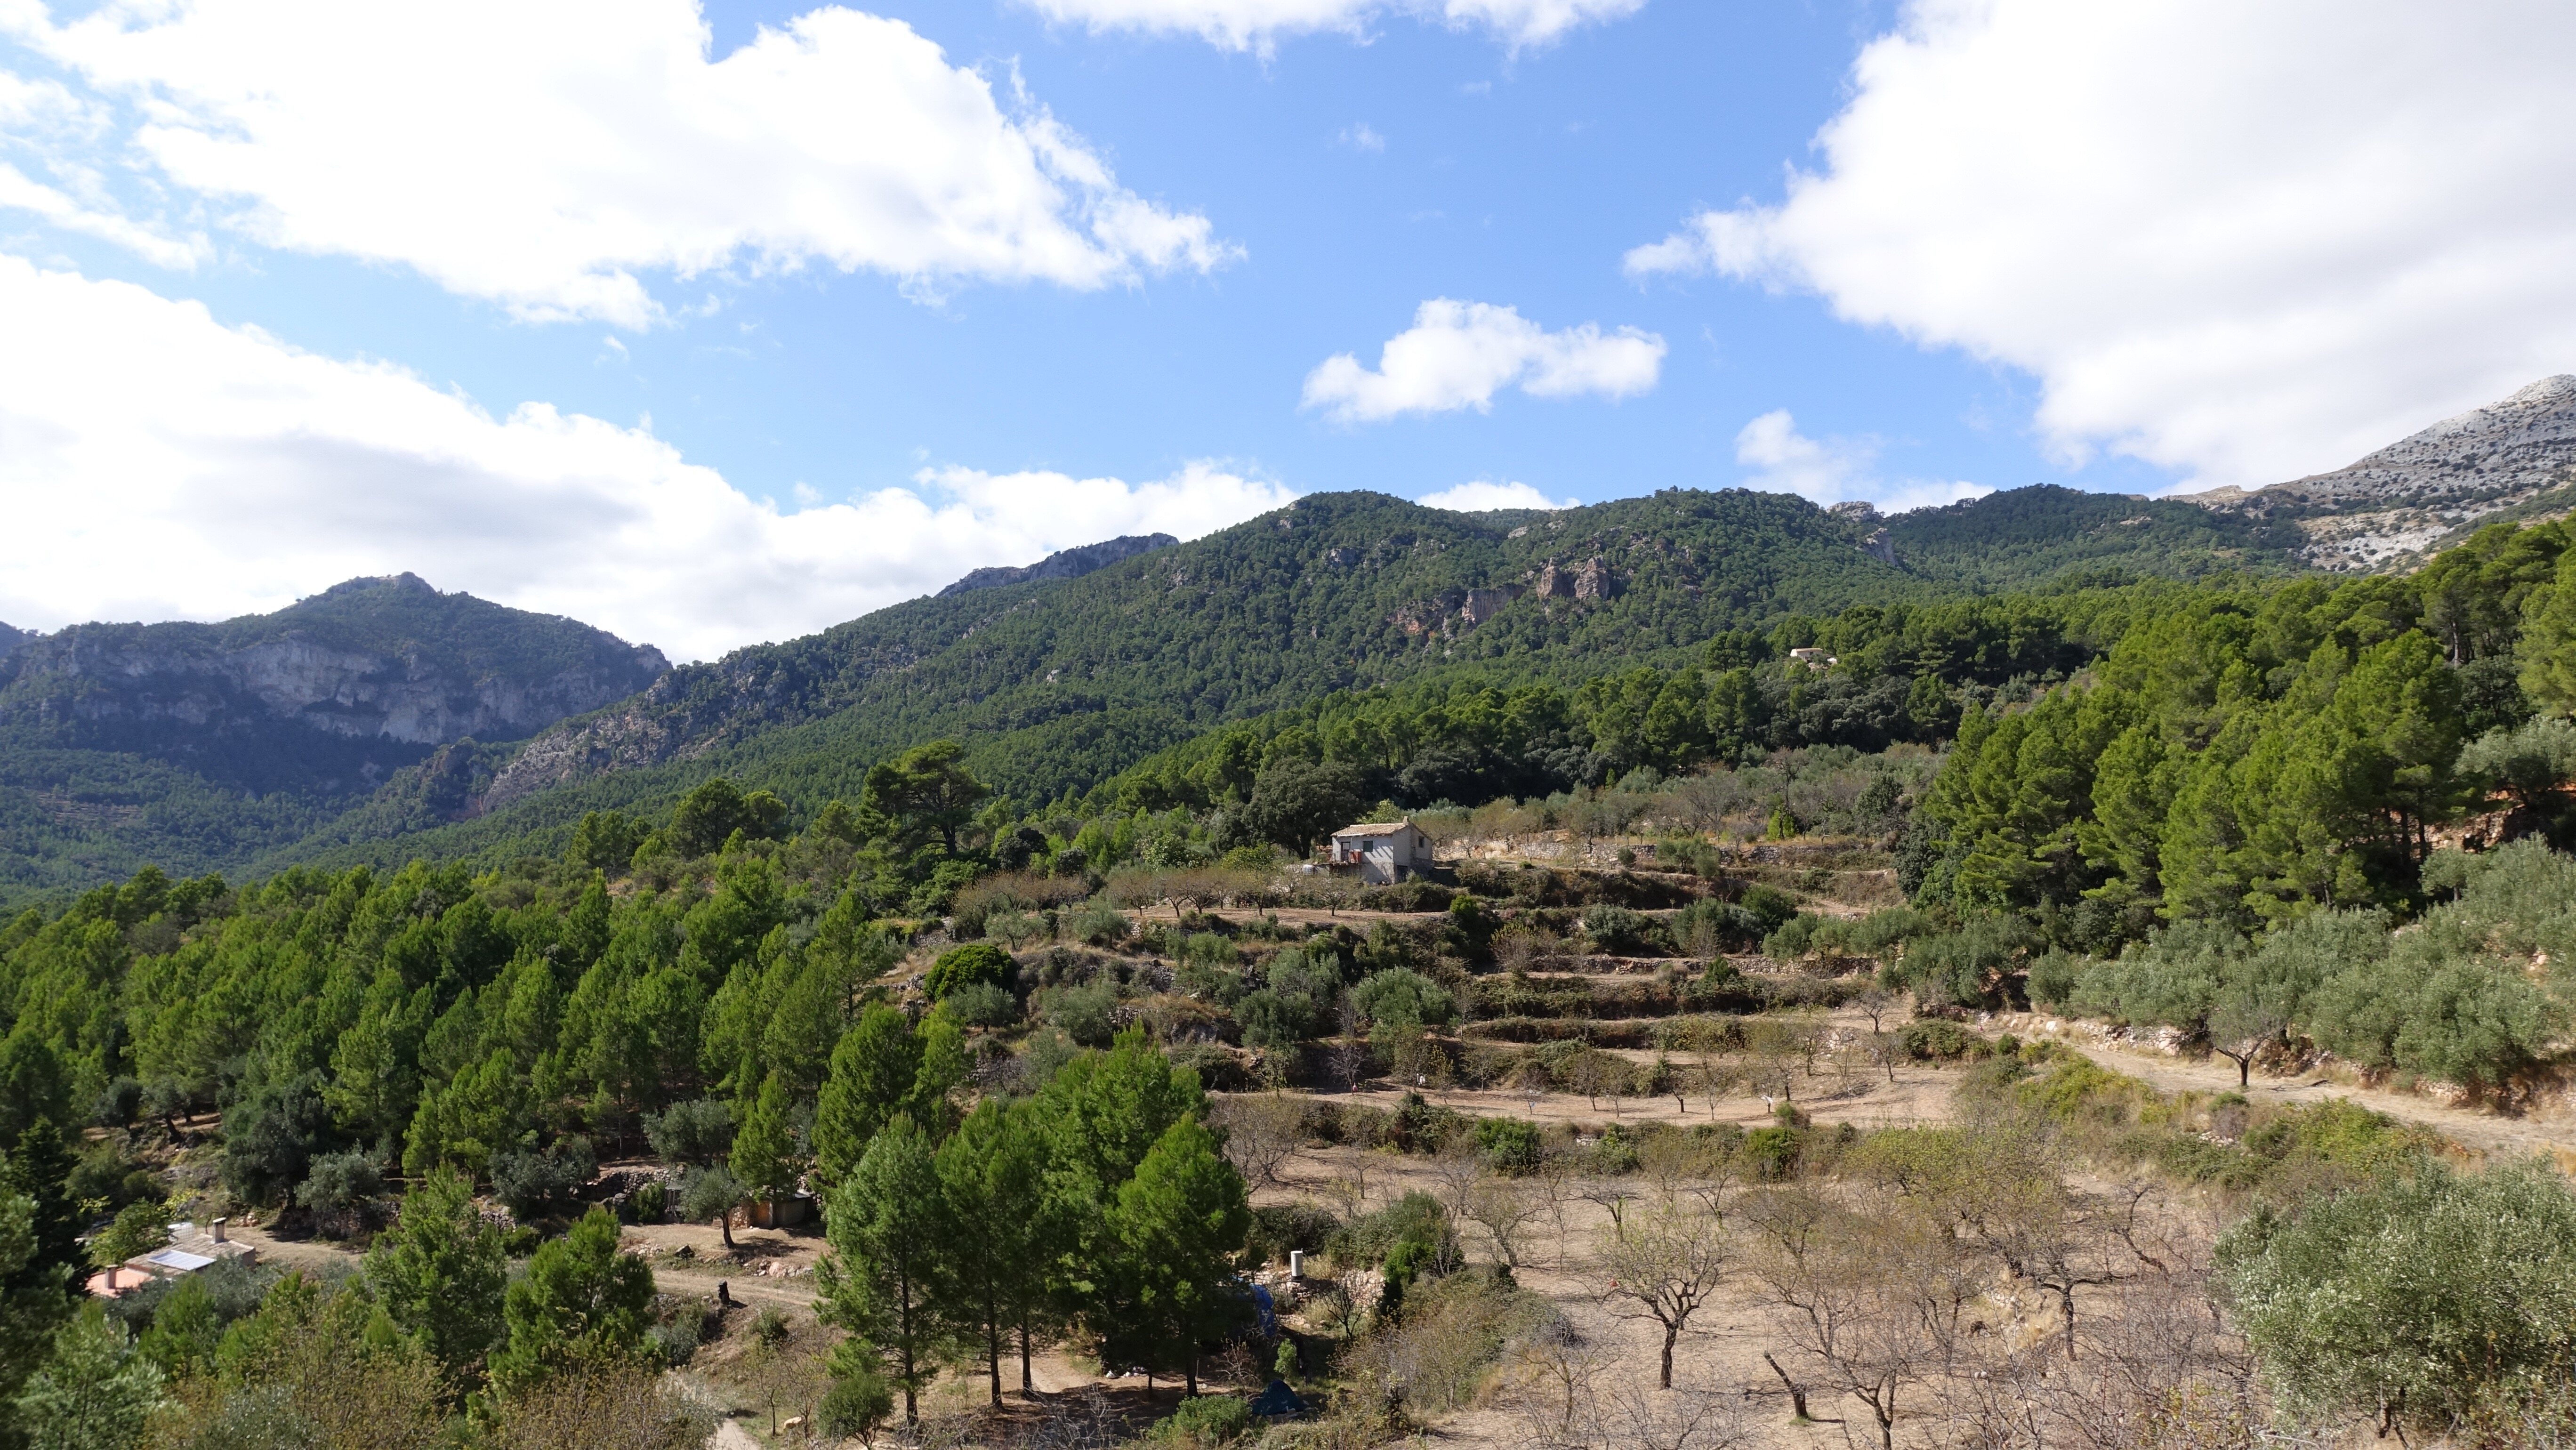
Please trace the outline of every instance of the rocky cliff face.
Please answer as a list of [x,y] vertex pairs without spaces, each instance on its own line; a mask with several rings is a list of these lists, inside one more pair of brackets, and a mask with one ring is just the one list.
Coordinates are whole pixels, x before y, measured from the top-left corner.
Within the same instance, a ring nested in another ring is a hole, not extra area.
[[2498,403],[2449,418],[2337,470],[2251,491],[2229,488],[2185,497],[2206,507],[2295,522],[2306,538],[2302,559],[2319,567],[2353,570],[2407,567],[2435,549],[2447,537],[2495,517],[2560,512],[2576,504],[2576,375],[2556,375],[2536,382]]
[[[292,778],[298,750],[333,762],[325,789],[355,789],[435,746],[460,739],[511,740],[643,690],[669,668],[660,653],[566,619],[512,610],[462,594],[445,594],[408,574],[388,579],[354,580],[277,613],[211,624],[77,625],[52,634],[0,638],[0,731],[22,743],[128,751],[174,760],[252,751],[268,762],[259,774],[270,787]],[[314,731],[346,745],[299,747]]]
[[37,639],[8,657],[15,687],[0,699],[0,721],[27,715],[62,721],[160,723],[209,728],[257,716],[354,738],[434,745],[468,736],[489,740],[513,739],[636,692],[666,667],[658,652],[646,647],[621,660],[604,660],[534,678],[463,676],[413,651],[378,653],[341,649],[293,636],[229,650],[147,638],[95,626],[77,626]]

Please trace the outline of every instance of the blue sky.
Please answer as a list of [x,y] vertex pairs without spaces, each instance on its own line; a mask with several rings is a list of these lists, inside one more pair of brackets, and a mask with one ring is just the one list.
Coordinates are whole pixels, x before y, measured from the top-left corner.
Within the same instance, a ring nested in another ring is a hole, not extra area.
[[2537,4],[2427,43],[2398,6],[2168,7],[2148,18],[2018,0],[1753,5],[1609,0],[969,0],[866,8],[710,4],[698,55],[686,0],[346,9],[214,0],[149,11],[17,2],[0,29],[0,307],[24,324],[0,363],[0,496],[27,525],[0,556],[0,617],[23,626],[268,608],[352,573],[412,568],[443,586],[586,617],[691,657],[822,626],[965,572],[1136,527],[1200,533],[1303,492],[1364,487],[1416,498],[1600,500],[1670,487],[1764,486],[1898,507],[2042,480],[2131,492],[2273,480],[2323,468],[2573,361],[2575,207],[2527,181],[2570,174],[2570,102],[2529,38],[2570,21]]

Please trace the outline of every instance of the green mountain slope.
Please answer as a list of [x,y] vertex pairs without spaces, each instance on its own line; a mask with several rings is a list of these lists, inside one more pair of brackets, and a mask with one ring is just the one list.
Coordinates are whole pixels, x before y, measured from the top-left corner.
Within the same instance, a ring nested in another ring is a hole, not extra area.
[[153,862],[177,872],[237,869],[347,810],[452,740],[519,740],[555,721],[632,694],[668,669],[658,650],[632,646],[577,621],[506,608],[406,576],[352,580],[275,613],[215,623],[85,624],[42,636],[9,630],[0,651],[0,899],[95,882]]
[[[1680,661],[1717,633],[1874,603],[1930,602],[2041,581],[2067,568],[2184,578],[2224,567],[2285,568],[2255,526],[2195,509],[2041,487],[1893,522],[1894,563],[1871,549],[1882,520],[1781,495],[1676,490],[1557,513],[1456,514],[1369,493],[1322,495],[1217,534],[1066,581],[1021,584],[905,603],[811,636],[675,670],[638,697],[546,731],[505,761],[449,762],[447,804],[410,778],[273,859],[332,862],[503,851],[530,832],[559,836],[588,809],[661,806],[713,772],[766,786],[805,806],[856,794],[866,767],[892,750],[945,735],[967,742],[971,769],[1025,802],[1084,788],[1214,727],[1344,691],[1452,675],[1573,683],[1634,665]],[[460,779],[475,782],[462,806],[451,798]]]

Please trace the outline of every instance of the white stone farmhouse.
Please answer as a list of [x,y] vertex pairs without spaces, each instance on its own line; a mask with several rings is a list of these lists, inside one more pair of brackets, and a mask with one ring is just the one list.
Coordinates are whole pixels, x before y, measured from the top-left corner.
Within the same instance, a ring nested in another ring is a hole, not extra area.
[[1331,835],[1326,865],[1336,871],[1354,871],[1365,884],[1389,885],[1429,870],[1434,862],[1431,839],[1406,819],[1397,822],[1349,825]]

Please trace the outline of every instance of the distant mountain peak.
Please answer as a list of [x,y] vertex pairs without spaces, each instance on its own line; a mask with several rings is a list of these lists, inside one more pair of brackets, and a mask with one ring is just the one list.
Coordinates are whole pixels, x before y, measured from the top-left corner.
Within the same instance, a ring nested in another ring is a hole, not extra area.
[[398,574],[382,576],[357,576],[331,586],[315,597],[328,598],[380,591],[437,597],[441,592],[414,573],[407,571]]
[[2576,488],[2576,373],[2545,376],[2499,401],[2447,417],[2341,468],[2253,490],[2230,487],[2182,497],[2182,502],[2294,521],[2308,540],[2299,555],[2313,565],[2347,571],[2405,567],[2464,530],[2492,521],[2565,511],[2576,499],[2557,495]]
[[1152,550],[1175,546],[1179,541],[1172,535],[1157,533],[1143,536],[1127,536],[1059,551],[1032,565],[1021,567],[991,567],[976,569],[938,592],[937,598],[1024,582],[1077,578]]

